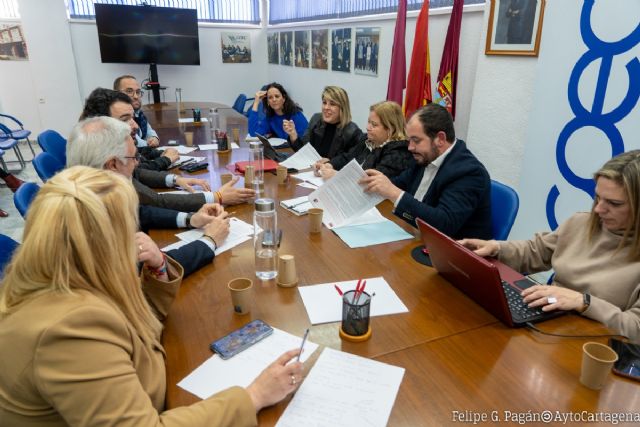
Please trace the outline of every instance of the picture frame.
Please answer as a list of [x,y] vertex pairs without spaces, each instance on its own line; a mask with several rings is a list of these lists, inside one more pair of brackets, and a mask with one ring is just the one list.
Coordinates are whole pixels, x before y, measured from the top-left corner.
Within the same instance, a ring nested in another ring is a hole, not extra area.
[[491,0],[486,42],[485,55],[494,55],[538,56],[543,22],[544,11],[546,0]]

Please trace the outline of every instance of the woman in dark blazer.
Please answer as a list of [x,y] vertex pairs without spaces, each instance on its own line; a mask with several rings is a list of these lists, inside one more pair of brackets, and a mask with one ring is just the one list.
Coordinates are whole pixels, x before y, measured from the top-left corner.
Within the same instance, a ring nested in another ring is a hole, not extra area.
[[339,170],[352,160],[355,159],[363,169],[375,169],[390,177],[394,177],[415,164],[412,154],[408,150],[408,143],[405,131],[405,122],[401,106],[391,101],[382,101],[371,106],[368,120],[366,137],[348,151],[337,155],[328,161],[319,161],[314,166],[319,175],[326,179],[330,178]]
[[296,152],[309,142],[323,158],[331,159],[340,153],[347,152],[359,142],[364,136],[359,127],[351,121],[350,105],[347,92],[342,88],[335,86],[326,86],[322,93],[322,111],[313,115],[303,136],[300,137],[291,123],[282,123],[291,146]]

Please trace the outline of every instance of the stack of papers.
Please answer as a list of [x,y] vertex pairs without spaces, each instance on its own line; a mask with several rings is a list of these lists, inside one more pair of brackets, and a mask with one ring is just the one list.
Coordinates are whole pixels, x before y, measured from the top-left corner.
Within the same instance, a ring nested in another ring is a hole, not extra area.
[[182,145],[177,145],[173,146],[162,146],[157,148],[158,150],[163,151],[167,149],[172,148],[178,151],[178,153],[182,155],[191,153],[192,152],[197,150],[197,147],[189,147]]
[[405,369],[329,348],[325,348],[278,422],[277,427],[321,426],[344,427],[361,426],[382,427],[386,426],[404,374]]
[[414,236],[408,233],[395,223],[387,219],[374,207],[368,211],[361,215],[348,219],[344,225],[339,227],[335,227],[331,230],[337,235],[351,248],[357,248],[403,240],[413,239]]
[[[357,280],[335,282],[309,286],[300,286],[298,289],[312,325],[324,323],[337,322],[342,320],[342,298],[335,288],[336,283],[344,293],[356,289]],[[384,315],[408,312],[407,308],[383,277],[367,278],[365,292],[371,295],[375,294],[372,299],[370,309],[370,316],[374,317]]]
[[307,188],[316,189],[322,186],[325,182],[322,177],[315,176],[314,171],[308,171],[306,172],[302,172],[292,175],[292,177],[301,181],[303,181],[297,185]]
[[282,207],[299,216],[307,214],[309,209],[313,207],[309,201],[308,196],[302,196],[297,198],[281,201],[280,204]]
[[304,145],[301,149],[281,163],[279,164],[291,169],[302,170],[308,168],[314,164],[321,159],[321,157],[310,143]]
[[[300,347],[303,339],[273,327],[274,332],[270,335],[242,352],[226,360],[221,359],[216,353],[176,385],[204,400],[212,395],[233,386],[248,387],[262,371],[286,351]],[[315,351],[319,345],[307,340],[300,358],[302,362],[306,361]]]
[[[252,238],[254,231],[253,225],[247,223],[235,217],[230,217],[230,232],[223,244],[216,249],[215,254],[218,255]],[[201,229],[194,229],[175,234],[180,240],[177,242],[162,248],[164,252],[171,250],[176,249],[200,238],[204,235],[204,231]]]
[[[197,147],[200,151],[211,150],[216,150],[218,149],[218,145],[217,143],[213,143],[211,144],[201,144]],[[231,142],[230,144],[230,148],[233,149],[238,149],[239,145],[235,142]]]

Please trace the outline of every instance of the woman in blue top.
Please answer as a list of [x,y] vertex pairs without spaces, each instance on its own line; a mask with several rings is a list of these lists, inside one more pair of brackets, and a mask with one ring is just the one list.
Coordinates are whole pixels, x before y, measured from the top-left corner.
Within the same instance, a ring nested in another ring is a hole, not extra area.
[[[253,137],[257,133],[267,136],[276,136],[283,139],[287,139],[288,135],[283,128],[283,122],[291,122],[299,134],[304,134],[308,126],[308,122],[301,110],[288,95],[283,86],[275,82],[266,86],[266,90],[258,91],[255,96],[253,105],[248,114],[248,126],[249,134]],[[263,104],[265,115],[262,115],[258,108],[261,101]]]

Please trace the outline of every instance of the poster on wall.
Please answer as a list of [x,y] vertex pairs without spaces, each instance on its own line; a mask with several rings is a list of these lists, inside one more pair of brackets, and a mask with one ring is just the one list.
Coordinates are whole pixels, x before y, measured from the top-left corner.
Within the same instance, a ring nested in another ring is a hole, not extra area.
[[279,36],[280,48],[280,64],[283,65],[292,66],[294,61],[293,58],[293,31],[286,31],[284,32],[280,32]]
[[309,31],[295,31],[294,39],[295,53],[295,66],[298,67],[309,68],[310,57],[309,36]]
[[545,4],[545,0],[492,0],[488,25],[485,54],[490,55],[515,55],[538,56],[542,27]]
[[328,29],[323,30],[311,30],[312,44],[312,68],[328,70]]
[[249,32],[235,33],[222,32],[221,35],[222,59],[223,63],[251,63],[251,47],[250,36]]
[[268,54],[268,63],[273,64],[279,64],[278,45],[278,33],[274,33],[267,34]]
[[0,27],[0,60],[28,60],[28,52],[21,25],[17,24],[7,24],[9,25],[2,24]]
[[332,55],[331,59],[332,63],[332,70],[350,73],[351,35],[351,28],[345,28],[343,29],[332,30],[332,35],[331,39],[332,47]]
[[372,27],[370,28],[356,28],[356,34],[354,60],[354,70],[355,74],[374,76],[378,76],[378,55],[379,49],[380,27]]

